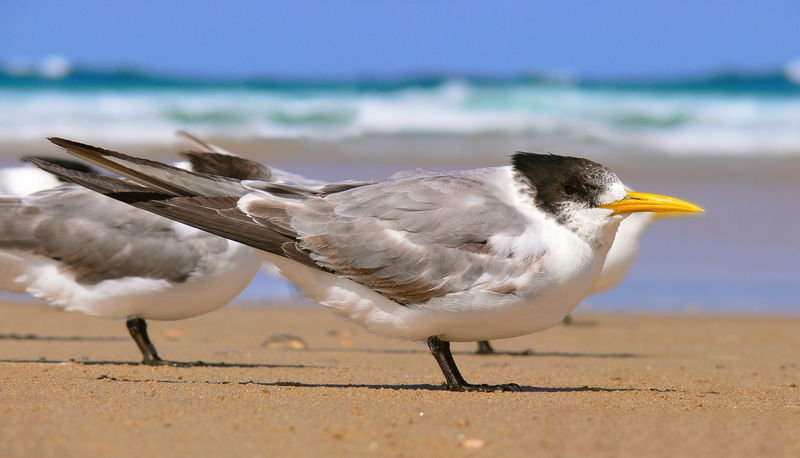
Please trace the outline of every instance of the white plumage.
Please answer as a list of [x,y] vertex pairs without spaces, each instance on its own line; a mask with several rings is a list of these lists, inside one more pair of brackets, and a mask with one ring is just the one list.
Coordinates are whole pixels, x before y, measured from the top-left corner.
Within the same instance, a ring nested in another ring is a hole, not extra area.
[[639,253],[642,238],[645,232],[655,220],[657,214],[644,212],[632,214],[620,224],[613,244],[607,255],[600,275],[590,290],[591,294],[599,293],[610,289],[618,285],[627,275],[633,266]]

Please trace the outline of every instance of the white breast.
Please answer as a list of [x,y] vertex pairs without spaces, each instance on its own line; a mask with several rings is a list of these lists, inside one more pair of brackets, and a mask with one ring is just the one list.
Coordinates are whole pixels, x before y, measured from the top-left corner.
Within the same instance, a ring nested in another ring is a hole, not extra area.
[[0,253],[0,272],[3,276],[5,289],[20,292],[27,292],[46,301],[52,305],[93,315],[114,319],[126,319],[132,317],[160,320],[174,320],[188,318],[215,310],[225,305],[238,295],[253,279],[264,259],[259,251],[229,240],[227,252],[205,258],[202,265],[183,282],[177,283],[161,279],[134,277],[106,280],[96,284],[83,284],[76,282],[72,274],[58,262],[46,257],[25,253],[18,250],[7,250]]

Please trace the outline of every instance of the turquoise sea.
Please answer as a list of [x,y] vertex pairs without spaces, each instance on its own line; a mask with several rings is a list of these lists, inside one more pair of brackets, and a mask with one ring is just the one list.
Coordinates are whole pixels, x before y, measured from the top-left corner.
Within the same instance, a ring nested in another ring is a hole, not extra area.
[[131,70],[98,70],[68,67],[45,74],[31,69],[8,68],[0,72],[0,140],[17,142],[64,134],[95,141],[165,143],[173,141],[176,128],[188,129],[205,136],[240,139],[289,138],[337,139],[387,135],[539,135],[571,141],[589,142],[607,147],[655,151],[678,156],[705,154],[740,155],[792,155],[800,152],[800,73],[795,64],[784,70],[759,73],[721,73],[690,78],[597,80],[555,76],[524,76],[505,78],[430,75],[399,78],[357,78],[345,80],[243,79],[203,79],[159,76]]

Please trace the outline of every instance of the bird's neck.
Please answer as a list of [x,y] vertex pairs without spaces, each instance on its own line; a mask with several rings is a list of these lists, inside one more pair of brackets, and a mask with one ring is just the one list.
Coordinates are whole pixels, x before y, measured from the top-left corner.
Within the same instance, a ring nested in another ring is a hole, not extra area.
[[600,251],[605,255],[610,248],[613,242],[621,221],[625,218],[626,215],[608,216],[609,210],[599,208],[595,209],[583,209],[579,211],[566,212],[570,216],[559,223],[566,227],[595,249]]

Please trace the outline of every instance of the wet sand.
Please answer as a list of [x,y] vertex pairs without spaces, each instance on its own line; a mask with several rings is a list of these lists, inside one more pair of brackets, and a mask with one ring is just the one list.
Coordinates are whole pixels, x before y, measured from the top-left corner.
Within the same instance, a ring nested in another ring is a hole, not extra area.
[[[144,455],[315,456],[454,456],[593,455],[619,456],[690,455],[713,456],[800,455],[800,318],[748,318],[578,315],[574,326],[560,326],[531,336],[495,342],[495,349],[519,351],[532,347],[534,355],[472,356],[473,344],[456,344],[456,358],[467,380],[476,383],[518,382],[524,390],[518,393],[455,393],[443,391],[441,373],[422,343],[390,341],[370,334],[323,309],[306,307],[230,308],[185,321],[150,323],[150,333],[162,357],[180,360],[204,360],[210,366],[187,368],[137,366],[139,355],[123,324],[33,304],[0,304],[0,456],[140,456]],[[305,342],[306,350],[263,344],[276,334],[291,334]]]

